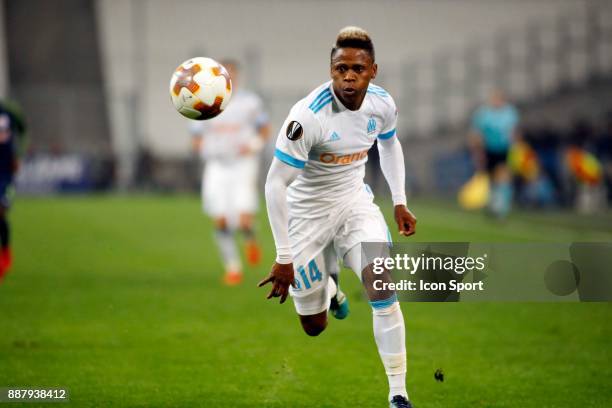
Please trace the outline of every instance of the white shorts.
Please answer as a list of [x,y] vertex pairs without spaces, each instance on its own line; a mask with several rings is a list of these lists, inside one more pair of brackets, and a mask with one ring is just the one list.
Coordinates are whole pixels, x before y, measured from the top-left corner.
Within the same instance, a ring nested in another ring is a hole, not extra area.
[[212,161],[206,163],[202,180],[202,199],[204,212],[213,217],[222,217],[231,218],[243,213],[255,214],[258,204],[258,198],[256,185],[258,169],[258,160],[256,156],[251,158],[245,158],[228,163]]
[[289,220],[289,235],[294,259],[295,279],[297,288],[290,288],[290,293],[293,299],[296,310],[299,315],[313,315],[324,311],[329,307],[328,285],[329,275],[339,271],[338,261],[343,258],[344,264],[354,270],[361,281],[361,267],[346,264],[345,254],[357,245],[366,242],[378,242],[390,244],[391,237],[383,216],[378,206],[373,203],[373,196],[368,187],[364,186],[363,194],[347,206],[331,212],[328,216],[316,219],[293,218]]

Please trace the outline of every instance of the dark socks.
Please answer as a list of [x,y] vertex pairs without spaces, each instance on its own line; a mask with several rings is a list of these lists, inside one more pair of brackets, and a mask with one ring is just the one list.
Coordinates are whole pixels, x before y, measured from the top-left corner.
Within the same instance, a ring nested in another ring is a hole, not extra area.
[[0,217],[0,242],[3,250],[9,246],[9,228],[8,223],[5,217]]
[[250,228],[241,228],[241,231],[244,237],[247,241],[251,241],[255,239],[255,233],[253,228],[249,227]]

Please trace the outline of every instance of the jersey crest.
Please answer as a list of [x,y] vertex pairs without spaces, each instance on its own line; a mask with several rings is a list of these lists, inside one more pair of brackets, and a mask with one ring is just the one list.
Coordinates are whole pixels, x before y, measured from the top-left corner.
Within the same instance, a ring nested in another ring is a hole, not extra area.
[[367,134],[371,134],[375,132],[376,130],[376,121],[374,118],[370,118],[368,121],[367,126]]

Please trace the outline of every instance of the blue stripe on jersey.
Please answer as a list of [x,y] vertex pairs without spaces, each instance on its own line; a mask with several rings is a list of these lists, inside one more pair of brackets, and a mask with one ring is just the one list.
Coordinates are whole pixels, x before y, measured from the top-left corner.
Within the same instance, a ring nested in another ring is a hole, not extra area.
[[370,305],[375,309],[381,309],[389,307],[394,304],[397,300],[397,296],[398,295],[394,294],[392,296],[387,299],[380,300],[374,301],[369,301]]
[[396,130],[395,128],[385,133],[382,133],[378,135],[378,137],[379,139],[384,140],[388,139],[392,137],[396,134]]
[[295,158],[286,153],[283,152],[277,148],[275,151],[274,156],[286,164],[301,169],[305,167],[306,162]]
[[386,97],[390,95],[382,88],[375,85],[370,84],[368,87],[367,92],[370,93],[381,96]]
[[373,84],[369,84],[369,89],[370,87],[374,90],[380,91],[384,93],[387,93],[385,89],[379,86]]
[[378,91],[368,90],[367,89],[367,93],[380,96],[383,97],[387,97],[389,96],[388,93],[383,93]]
[[310,109],[315,113],[316,113],[329,103],[331,102],[333,98],[331,94],[330,95],[317,104],[315,107],[311,107]]
[[325,98],[329,95],[331,94],[331,92],[329,88],[325,88],[322,92],[317,95],[317,96],[309,106],[310,109],[313,109],[321,100]]

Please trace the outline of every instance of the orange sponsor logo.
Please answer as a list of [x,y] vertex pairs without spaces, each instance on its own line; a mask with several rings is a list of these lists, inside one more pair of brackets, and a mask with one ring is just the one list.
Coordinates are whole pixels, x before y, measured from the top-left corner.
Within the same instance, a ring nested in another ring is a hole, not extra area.
[[342,155],[338,155],[330,152],[322,153],[319,157],[319,161],[326,164],[337,164],[344,165],[349,164],[353,162],[361,160],[368,156],[368,149],[363,151],[349,154]]

